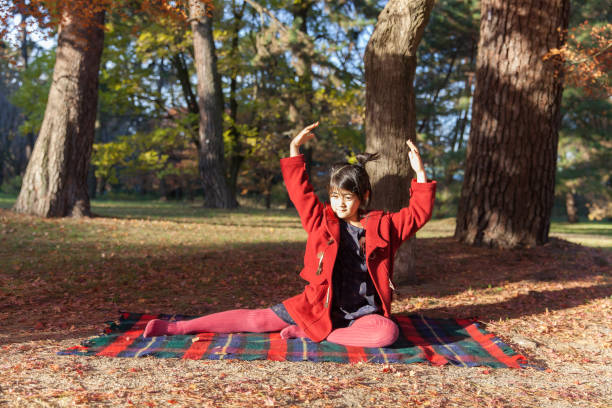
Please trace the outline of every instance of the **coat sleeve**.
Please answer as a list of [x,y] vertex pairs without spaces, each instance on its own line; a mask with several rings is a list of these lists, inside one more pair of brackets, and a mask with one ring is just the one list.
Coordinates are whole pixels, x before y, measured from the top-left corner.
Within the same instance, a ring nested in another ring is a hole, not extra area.
[[312,186],[309,182],[305,167],[305,163],[303,155],[291,157],[281,159],[280,163],[283,176],[289,196],[296,208],[300,217],[303,226],[306,232],[310,233],[321,224],[323,217],[323,205],[315,194]]
[[417,183],[416,179],[413,178],[410,189],[410,203],[408,207],[402,209],[398,212],[390,214],[391,222],[394,231],[397,235],[394,238],[399,240],[400,243],[406,240],[424,225],[432,217],[435,196],[436,182],[432,181],[425,183]]

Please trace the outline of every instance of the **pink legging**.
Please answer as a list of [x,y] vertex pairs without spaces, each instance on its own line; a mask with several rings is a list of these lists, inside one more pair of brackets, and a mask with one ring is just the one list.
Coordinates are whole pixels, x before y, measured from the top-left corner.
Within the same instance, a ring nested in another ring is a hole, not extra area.
[[[275,332],[280,331],[283,338],[306,337],[304,333],[299,327],[288,324],[279,317],[268,307],[267,309],[241,309],[231,310],[204,316],[190,320],[174,322],[155,319],[148,322],[144,332],[144,337],[167,335],[190,334],[204,332],[224,333],[243,332]],[[395,323],[389,319],[379,315],[372,314],[356,319],[351,326],[333,330],[326,339],[331,342],[347,346],[368,347],[382,347],[392,344],[397,338],[399,334],[399,329]]]

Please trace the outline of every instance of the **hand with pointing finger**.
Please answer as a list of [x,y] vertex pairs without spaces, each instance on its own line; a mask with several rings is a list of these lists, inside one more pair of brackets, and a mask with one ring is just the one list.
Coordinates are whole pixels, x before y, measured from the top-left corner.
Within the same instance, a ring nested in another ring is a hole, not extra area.
[[294,137],[290,144],[290,157],[299,156],[299,147],[303,144],[315,137],[315,134],[311,131],[319,125],[319,121],[318,121],[304,128],[298,135]]

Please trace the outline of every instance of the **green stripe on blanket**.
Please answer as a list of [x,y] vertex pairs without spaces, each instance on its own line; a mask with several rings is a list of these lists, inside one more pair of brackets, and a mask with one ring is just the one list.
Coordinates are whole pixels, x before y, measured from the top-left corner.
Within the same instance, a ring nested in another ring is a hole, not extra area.
[[142,333],[148,321],[155,318],[170,320],[186,320],[194,316],[170,315],[149,315],[123,312],[118,322],[110,322],[103,335],[84,341],[81,346],[72,347],[57,354],[64,355],[127,357],[145,357],[225,360],[226,359],[330,362],[347,363],[362,362],[385,363],[405,363],[428,362],[436,365],[449,364],[468,367],[483,366],[496,368],[511,367],[516,368],[528,366],[526,359],[515,352],[492,334],[481,329],[476,321],[465,319],[433,319],[415,315],[393,317],[400,327],[400,337],[393,345],[383,348],[347,347],[325,341],[317,343],[304,339],[282,340],[278,333],[243,333],[223,334],[203,333],[195,335],[184,335],[143,338]]

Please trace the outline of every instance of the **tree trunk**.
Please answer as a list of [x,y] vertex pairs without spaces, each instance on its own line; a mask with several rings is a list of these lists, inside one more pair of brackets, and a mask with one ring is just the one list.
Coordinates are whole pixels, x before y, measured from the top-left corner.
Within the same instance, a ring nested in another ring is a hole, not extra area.
[[222,97],[220,80],[217,71],[217,63],[212,28],[212,20],[211,11],[206,9],[206,4],[198,0],[189,0],[189,8],[191,25],[193,36],[194,59],[198,80],[197,91],[200,116],[199,137],[200,144],[199,153],[199,169],[204,191],[204,206],[211,208],[235,208],[238,204],[231,194],[226,182],[224,168],[223,126],[222,119]]
[[[466,125],[467,125],[467,119],[470,109],[472,94],[473,73],[469,72],[466,72],[464,82],[464,93],[469,102],[463,112],[459,112],[459,118],[450,144],[451,152],[458,152],[462,147]],[[473,65],[474,60],[476,43],[475,41],[471,41],[469,61],[470,70]]]
[[[20,173],[14,166],[14,160],[11,159],[11,144],[12,146],[11,136],[17,135],[21,119],[21,113],[17,107],[11,104],[8,98],[10,94],[10,89],[3,84],[4,79],[0,79],[0,84],[0,187],[3,183],[6,172],[7,179]],[[9,162],[13,162],[13,166],[9,166]]]
[[[314,122],[314,119],[319,117],[314,101],[314,91],[312,82],[313,78],[312,67],[312,50],[303,43],[298,47],[292,49],[294,59],[292,65],[298,78],[292,97],[290,105],[289,119],[296,124],[296,132],[298,132],[306,126]],[[293,17],[294,21],[299,21],[299,29],[302,34],[308,35],[308,29],[309,15],[315,2],[311,0],[294,0],[289,8]],[[310,144],[306,144],[301,150],[304,155],[305,164],[308,177],[310,178],[311,174],[313,155],[313,148]]]
[[481,7],[480,41],[477,61],[476,82],[464,180],[458,211],[455,235],[462,242],[504,248],[539,245],[547,243],[554,196],[555,178],[562,81],[552,61],[544,62],[542,58],[550,49],[561,47],[562,35],[568,24],[569,0],[482,0]]
[[21,190],[13,210],[18,212],[37,215],[45,217],[90,216],[90,204],[87,189],[87,172],[93,143],[98,94],[98,74],[104,38],[103,26],[104,22],[104,12],[98,12],[89,24],[85,24],[67,9],[63,14],[59,32],[53,79],[42,125],[24,176]]
[[[238,76],[240,73],[240,66],[234,66],[230,74],[230,89],[229,114],[231,121],[229,132],[230,145],[229,164],[229,186],[230,192],[233,197],[237,197],[237,181],[240,168],[245,158],[243,144],[241,139],[241,135],[236,126],[238,115],[238,103],[237,98]],[[238,9],[233,3],[233,17],[234,21],[231,44],[230,58],[235,61],[237,53],[239,52],[239,34],[242,24],[242,20],[246,4],[244,1]]]
[[22,59],[24,66],[24,71],[28,69],[29,58],[28,39],[28,26],[26,23],[27,18],[26,14],[22,13],[21,17],[23,25],[22,24],[21,52]]
[[567,191],[565,195],[566,198],[565,203],[566,201],[566,206],[567,218],[569,223],[576,223],[579,221],[577,209],[574,198],[574,194],[570,191]]
[[188,68],[183,53],[178,53],[170,57],[170,60],[176,71],[177,77],[181,85],[186,104],[190,113],[199,114],[199,108],[196,96],[193,92],[192,85],[190,80]]
[[[409,204],[409,188],[412,172],[408,156],[407,139],[416,140],[416,131],[415,95],[413,85],[416,67],[416,52],[435,0],[390,0],[379,16],[375,29],[367,45],[364,58],[366,86],[366,147],[368,152],[379,152],[382,158],[367,168],[373,188],[373,194],[371,204],[373,208],[396,211]],[[413,258],[410,244],[406,243],[399,251],[395,265],[395,280],[399,283],[410,281]]]

